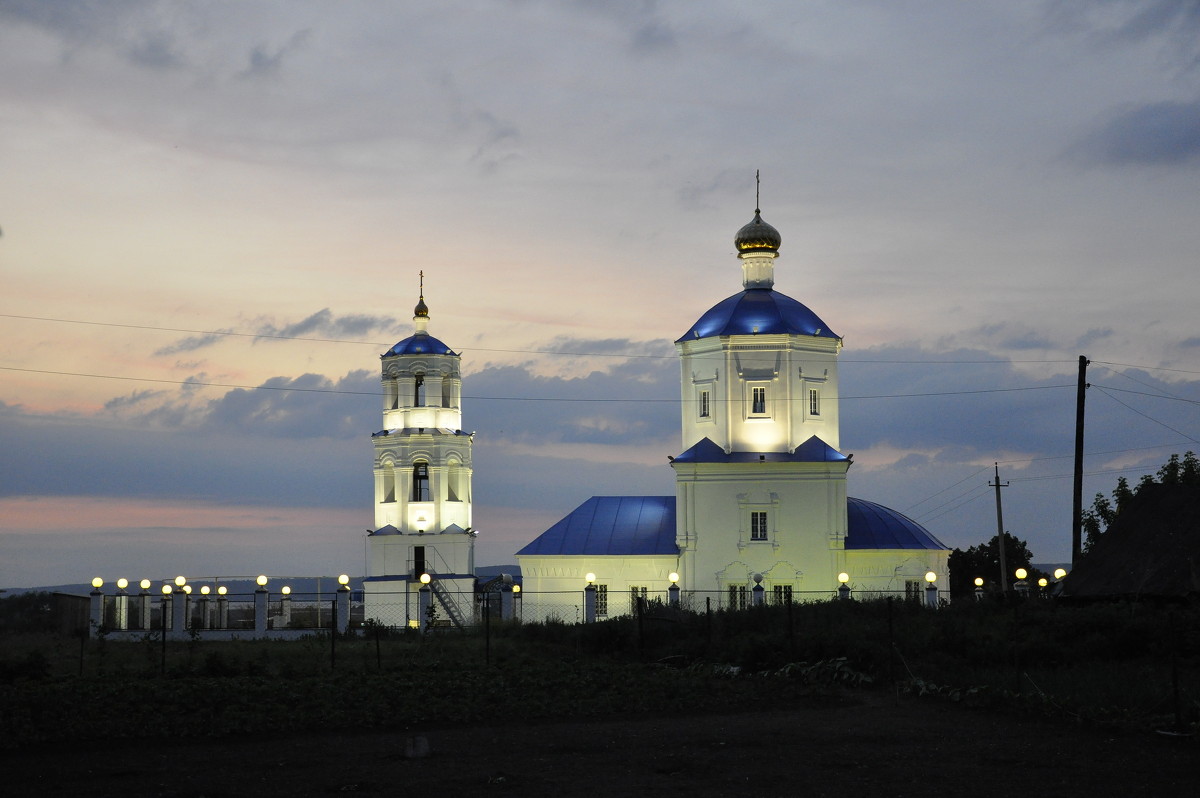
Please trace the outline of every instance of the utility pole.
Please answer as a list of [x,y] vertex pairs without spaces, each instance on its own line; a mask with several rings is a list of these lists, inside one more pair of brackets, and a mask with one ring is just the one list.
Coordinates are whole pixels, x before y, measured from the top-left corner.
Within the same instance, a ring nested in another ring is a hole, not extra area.
[[998,531],[997,535],[999,558],[1001,595],[1007,595],[1007,568],[1005,550],[1005,533],[1002,513],[1001,488],[1009,486],[1008,482],[1000,483],[998,463],[994,463],[995,471],[995,481],[988,485],[995,488],[997,523]]
[[1082,502],[1085,404],[1086,389],[1089,385],[1086,381],[1086,370],[1090,361],[1084,356],[1079,356],[1079,363],[1077,388],[1073,496],[1072,540],[1072,569],[1077,566],[1082,551],[1082,517],[1083,507]]

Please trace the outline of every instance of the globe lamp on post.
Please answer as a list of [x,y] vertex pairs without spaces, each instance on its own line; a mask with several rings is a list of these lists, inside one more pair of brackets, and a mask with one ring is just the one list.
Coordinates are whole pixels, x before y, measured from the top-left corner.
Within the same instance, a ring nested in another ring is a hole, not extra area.
[[849,574],[846,572],[841,572],[836,576],[839,583],[838,592],[839,599],[844,600],[848,600],[851,595],[851,589],[848,584],[849,580]]
[[596,619],[597,609],[597,589],[595,585],[596,576],[594,572],[589,572],[584,576],[587,584],[584,590],[584,619],[585,623],[594,623]]
[[670,583],[668,590],[668,605],[677,609],[680,605],[680,589],[678,583],[680,577],[677,572],[671,572],[668,576]]
[[937,575],[932,571],[928,571],[925,575],[925,579],[928,584],[926,590],[926,605],[932,609],[937,609],[938,593],[936,583]]

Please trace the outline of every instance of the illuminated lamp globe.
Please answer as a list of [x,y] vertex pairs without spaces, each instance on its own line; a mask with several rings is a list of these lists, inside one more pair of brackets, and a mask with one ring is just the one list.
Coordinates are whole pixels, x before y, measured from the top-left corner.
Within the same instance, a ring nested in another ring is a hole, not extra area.
[[182,589],[184,593],[189,595],[191,594],[193,589],[191,585],[184,585]]
[[186,580],[185,576],[180,575],[174,578],[174,585],[181,587],[186,584]]
[[521,586],[517,584],[513,584],[512,591],[515,595],[516,594],[521,592]]
[[595,574],[589,571],[585,576],[585,580],[590,584],[594,582],[596,578]]
[[227,592],[227,587],[222,585],[218,587],[217,591],[219,595],[224,596]]
[[932,571],[930,571],[925,574],[925,579],[928,583],[932,584],[936,581],[937,575]]
[[142,579],[139,584],[140,588],[143,590],[148,590],[151,586],[151,581],[148,579]]
[[1023,568],[1018,568],[1015,572],[1016,579],[1023,580],[1028,576],[1027,570]]
[[984,583],[983,577],[977,577],[973,580],[976,587],[982,587]]
[[679,574],[676,572],[671,572],[668,576],[669,581],[673,584],[677,583],[679,580]]
[[291,591],[291,587],[286,585],[282,587],[281,592],[284,596],[290,595]]
[[203,585],[200,590],[201,594],[206,596],[210,594],[210,587],[206,585]]
[[118,588],[122,590],[126,589],[129,583],[127,579],[123,578],[119,578],[116,583]]
[[1055,579],[1061,579],[1066,576],[1067,572],[1064,568],[1057,568],[1053,574]]
[[431,581],[431,576],[427,573],[422,573],[419,579],[422,585],[428,585]]
[[337,580],[340,585],[348,585],[350,579],[347,574],[340,574]]
[[103,578],[97,577],[90,581],[93,588],[98,589],[103,586]]
[[267,575],[259,575],[256,579],[256,584],[262,587],[266,585],[268,581]]
[[168,595],[172,592],[172,588],[170,584],[164,584],[161,591],[164,595]]
[[837,575],[837,579],[840,584],[846,584],[849,580],[849,576],[847,572],[842,572]]
[[1038,583],[1039,587],[1045,588],[1048,584],[1048,580],[1044,577],[1038,579]]

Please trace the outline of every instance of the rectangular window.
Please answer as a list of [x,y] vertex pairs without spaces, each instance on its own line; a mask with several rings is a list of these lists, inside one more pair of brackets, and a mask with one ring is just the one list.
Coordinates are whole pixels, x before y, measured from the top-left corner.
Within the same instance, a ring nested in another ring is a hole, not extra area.
[[431,501],[429,481],[428,464],[423,462],[417,462],[413,468],[413,477],[411,501],[416,502]]
[[698,414],[699,418],[710,418],[710,392],[707,390],[702,390],[699,395],[698,406]]
[[792,603],[793,595],[793,587],[790,585],[773,585],[773,596],[775,604],[788,604]]
[[646,586],[630,586],[630,612],[635,615],[638,613],[638,600],[647,601],[648,589]]
[[728,588],[728,609],[739,610],[745,609],[746,605],[746,601],[747,589],[745,585],[730,585]]
[[923,588],[921,580],[905,580],[905,599],[919,603],[922,599]]
[[766,413],[766,387],[759,386],[757,387],[752,387],[752,402],[751,413],[761,415]]
[[607,585],[596,585],[596,613],[597,617],[606,617],[608,613],[608,608]]
[[751,541],[764,541],[768,540],[767,511],[753,511],[751,514]]
[[415,376],[414,385],[414,407],[423,407],[425,404],[425,388],[423,375],[419,374]]
[[820,393],[818,389],[809,389],[809,412],[811,416],[820,416]]

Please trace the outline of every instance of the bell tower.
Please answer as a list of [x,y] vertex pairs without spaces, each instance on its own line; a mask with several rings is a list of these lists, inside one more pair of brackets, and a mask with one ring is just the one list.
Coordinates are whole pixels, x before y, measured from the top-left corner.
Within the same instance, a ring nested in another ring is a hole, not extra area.
[[423,275],[421,271],[420,296],[413,315],[414,332],[381,355],[382,411],[383,428],[372,435],[374,454],[374,529],[369,533],[366,590],[367,617],[389,626],[420,624],[428,619],[420,617],[415,594],[422,586],[421,575],[427,575],[443,619],[460,624],[473,605],[475,531],[472,526],[472,434],[461,429],[461,356],[428,332],[430,312],[423,295]]

